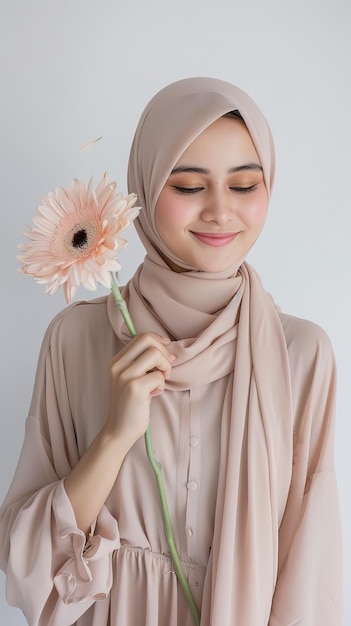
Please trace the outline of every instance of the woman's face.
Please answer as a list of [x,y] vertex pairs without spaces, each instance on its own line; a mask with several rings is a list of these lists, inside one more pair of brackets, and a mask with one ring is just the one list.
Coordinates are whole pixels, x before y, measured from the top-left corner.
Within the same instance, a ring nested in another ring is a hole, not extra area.
[[[235,265],[251,248],[261,231],[266,217],[268,205],[268,196],[259,159],[249,133],[241,120],[226,118],[220,118],[203,131],[188,147],[177,162],[159,196],[156,206],[156,224],[160,237],[169,249],[179,258],[201,271],[208,272],[222,272]],[[185,271],[171,263],[166,259],[167,263],[176,271]]]

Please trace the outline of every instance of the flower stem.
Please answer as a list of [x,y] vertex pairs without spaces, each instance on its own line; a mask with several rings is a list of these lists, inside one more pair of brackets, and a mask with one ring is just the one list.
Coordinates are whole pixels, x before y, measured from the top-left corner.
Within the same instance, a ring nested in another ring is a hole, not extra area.
[[170,519],[164,484],[161,465],[156,459],[152,447],[150,428],[148,427],[145,433],[145,438],[147,454],[151,465],[154,472],[159,492],[161,503],[165,534],[177,576],[187,601],[196,626],[200,626],[200,615],[180,561],[175,542]]
[[135,337],[136,333],[135,327],[131,318],[125,301],[123,298],[117,283],[115,276],[111,271],[111,276],[112,278],[111,283],[111,287],[115,302],[121,313],[131,337]]
[[[145,435],[145,442],[147,455],[155,476],[160,497],[165,534],[177,576],[187,601],[196,626],[200,626],[200,615],[180,561],[176,546],[172,529],[166,495],[162,473],[162,468],[160,463],[156,460],[152,445],[150,428],[148,425]],[[128,310],[126,303],[123,298],[116,281],[115,275],[111,272],[111,287],[115,302],[121,313],[131,336],[134,337],[137,333]]]

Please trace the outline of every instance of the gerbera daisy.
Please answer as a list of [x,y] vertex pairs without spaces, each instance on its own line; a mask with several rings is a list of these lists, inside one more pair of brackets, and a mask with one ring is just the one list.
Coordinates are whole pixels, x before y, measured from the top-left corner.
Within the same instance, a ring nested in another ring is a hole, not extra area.
[[19,268],[22,273],[30,275],[39,283],[47,285],[45,291],[52,295],[62,286],[66,300],[69,304],[78,286],[82,283],[88,290],[96,290],[98,282],[111,289],[111,272],[119,271],[120,265],[117,259],[117,252],[127,244],[120,234],[139,213],[141,207],[134,207],[137,196],[132,193],[124,197],[121,193],[115,194],[116,182],[109,182],[106,172],[96,189],[92,189],[92,177],[87,186],[80,180],[74,179],[69,187],[56,189],[43,198],[42,203],[37,209],[37,214],[33,219],[34,227],[24,234],[31,242],[17,246],[24,253],[18,258],[24,267]]

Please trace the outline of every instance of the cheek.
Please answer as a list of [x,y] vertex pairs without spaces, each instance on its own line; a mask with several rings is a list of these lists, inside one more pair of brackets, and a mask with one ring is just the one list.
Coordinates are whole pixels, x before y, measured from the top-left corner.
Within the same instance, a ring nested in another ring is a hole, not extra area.
[[156,225],[160,233],[183,227],[187,222],[188,212],[181,199],[170,197],[160,197],[156,205],[155,215]]
[[245,208],[245,220],[250,227],[257,228],[261,227],[264,223],[267,215],[268,207],[268,198],[267,193],[265,190],[264,193],[259,194],[253,199],[249,199]]

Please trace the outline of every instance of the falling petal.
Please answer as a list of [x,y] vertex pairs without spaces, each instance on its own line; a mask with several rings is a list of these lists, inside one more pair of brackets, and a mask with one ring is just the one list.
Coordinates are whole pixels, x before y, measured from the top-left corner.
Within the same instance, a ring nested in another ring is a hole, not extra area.
[[89,149],[98,142],[102,139],[102,136],[101,136],[96,139],[81,146],[80,151],[81,152],[85,151]]

